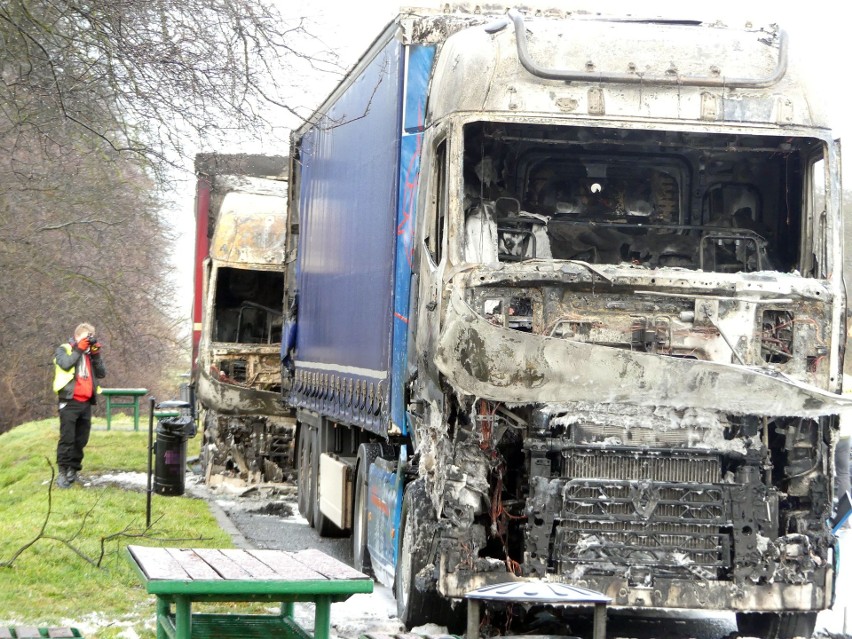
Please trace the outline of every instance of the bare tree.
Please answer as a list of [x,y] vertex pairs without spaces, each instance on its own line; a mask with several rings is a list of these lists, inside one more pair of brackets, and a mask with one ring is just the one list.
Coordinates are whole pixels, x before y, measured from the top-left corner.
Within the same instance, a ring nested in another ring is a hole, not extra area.
[[170,309],[173,294],[169,278],[170,232],[160,213],[151,180],[137,163],[107,150],[89,137],[64,136],[58,128],[49,137],[37,131],[0,134],[0,145],[10,151],[0,155],[0,307],[0,349],[4,353],[0,379],[0,432],[23,420],[53,414],[56,400],[51,391],[52,355],[57,344],[70,336],[76,324],[85,320],[95,324],[105,344],[110,386],[136,386],[161,390],[166,370],[176,367],[175,328]]
[[[7,126],[48,129],[64,122],[99,138],[112,149],[163,159],[172,150],[181,150],[188,139],[214,138],[235,129],[246,135],[258,135],[272,126],[283,111],[298,119],[299,109],[286,102],[288,78],[311,69],[336,70],[336,57],[313,45],[302,18],[283,20],[276,9],[262,0],[94,0],[8,0],[0,6],[0,99]],[[305,56],[301,49],[320,52]]]
[[338,71],[335,57],[307,32],[303,18],[284,19],[264,0],[7,0],[0,4],[0,293],[0,433],[21,421],[53,414],[56,400],[50,391],[52,349],[81,321],[94,322],[106,344],[109,386],[146,386],[166,398],[173,390],[162,385],[169,371],[180,369],[175,321],[170,309],[174,293],[169,278],[170,231],[160,212],[164,178],[185,150],[239,131],[242,137],[262,137],[274,127],[292,126],[309,110],[300,108],[288,81],[311,70]]

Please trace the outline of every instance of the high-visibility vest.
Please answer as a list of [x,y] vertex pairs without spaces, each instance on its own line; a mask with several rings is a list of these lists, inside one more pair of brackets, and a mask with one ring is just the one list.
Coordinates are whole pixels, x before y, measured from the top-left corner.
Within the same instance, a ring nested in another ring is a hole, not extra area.
[[[55,376],[54,378],[53,389],[56,394],[69,383],[76,376],[76,366],[72,366],[69,370],[65,370],[58,365],[55,358],[54,359]],[[66,343],[61,346],[66,350],[66,352],[70,355],[72,351],[72,346]]]
[[[54,366],[55,372],[53,387],[53,392],[58,393],[71,381],[76,377],[76,365],[67,370],[63,369],[57,363],[54,357]],[[101,388],[93,376],[93,390],[95,394],[101,394]],[[70,356],[73,347],[68,343],[61,345]],[[92,369],[91,373],[94,377],[94,372]]]

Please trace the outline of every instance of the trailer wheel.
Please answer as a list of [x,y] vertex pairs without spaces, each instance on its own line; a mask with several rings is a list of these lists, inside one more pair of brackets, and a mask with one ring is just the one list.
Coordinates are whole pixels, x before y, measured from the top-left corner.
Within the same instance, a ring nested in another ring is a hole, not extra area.
[[354,495],[352,542],[353,566],[356,570],[372,576],[371,563],[367,543],[367,518],[368,496],[368,463],[359,457],[356,473]]
[[300,423],[299,428],[298,457],[298,512],[313,526],[314,495],[312,451],[311,445],[313,439],[309,428]]
[[449,602],[438,594],[433,581],[418,578],[418,574],[429,564],[435,560],[428,523],[435,520],[432,505],[427,495],[422,481],[417,480],[408,485],[404,493],[401,521],[400,542],[394,587],[399,620],[409,629],[436,620],[444,621],[452,616]]
[[311,434],[312,484],[313,526],[317,532],[322,537],[337,537],[341,536],[345,533],[321,512],[320,503],[321,494],[320,479],[320,471],[319,466],[322,449],[320,443],[320,435],[318,431],[312,430]]
[[766,639],[792,639],[796,637],[811,638],[816,626],[817,612],[779,613],[744,612],[736,614],[738,629],[740,636],[759,637]]

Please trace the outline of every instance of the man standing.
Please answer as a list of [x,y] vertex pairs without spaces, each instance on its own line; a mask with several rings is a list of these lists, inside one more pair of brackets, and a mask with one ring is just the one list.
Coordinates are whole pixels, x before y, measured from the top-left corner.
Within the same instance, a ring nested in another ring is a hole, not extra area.
[[57,484],[60,488],[69,488],[77,479],[77,473],[81,470],[85,447],[88,442],[91,428],[91,409],[101,388],[95,380],[105,377],[106,372],[93,326],[84,322],[76,328],[73,339],[59,346],[54,353],[55,375],[53,389],[58,394],[59,404],[60,432],[57,454],[58,475]]

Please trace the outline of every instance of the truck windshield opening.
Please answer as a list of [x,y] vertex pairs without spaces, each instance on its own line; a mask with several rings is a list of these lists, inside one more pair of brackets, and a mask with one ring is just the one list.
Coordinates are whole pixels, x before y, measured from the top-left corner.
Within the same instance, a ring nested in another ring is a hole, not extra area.
[[470,262],[505,262],[532,259],[579,260],[597,264],[628,264],[650,268],[673,267],[725,273],[801,270],[807,276],[800,251],[806,208],[824,201],[824,180],[812,178],[823,157],[823,143],[811,138],[555,126],[475,122],[464,128],[464,260]]
[[254,344],[279,344],[281,337],[283,305],[282,296],[284,277],[282,272],[249,270],[225,267],[217,269],[214,315],[215,317],[214,341],[219,342]]

